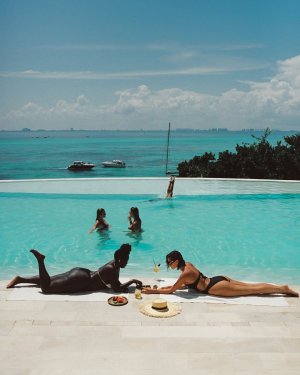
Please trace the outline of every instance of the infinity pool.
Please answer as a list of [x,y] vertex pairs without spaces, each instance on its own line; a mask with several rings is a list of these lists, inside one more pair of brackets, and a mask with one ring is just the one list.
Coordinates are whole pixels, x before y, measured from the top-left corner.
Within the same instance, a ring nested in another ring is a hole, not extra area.
[[[0,269],[1,279],[9,279],[16,274],[32,275],[37,273],[36,261],[28,250],[34,247],[46,255],[46,264],[50,273],[62,272],[74,266],[80,266],[95,269],[112,258],[115,250],[123,243],[131,243],[132,251],[128,266],[122,271],[122,275],[153,276],[153,262],[162,264],[160,272],[154,277],[177,277],[177,272],[167,271],[164,260],[167,253],[174,249],[180,250],[186,259],[197,265],[206,275],[225,274],[233,278],[256,281],[282,282],[300,285],[300,194],[243,194],[176,196],[171,200],[160,199],[155,195],[112,195],[13,193],[0,193],[1,209]],[[128,232],[127,214],[131,206],[138,206],[144,230],[141,235],[134,235]],[[89,234],[89,230],[94,224],[97,207],[104,207],[107,213],[107,220],[111,227],[107,232]]]

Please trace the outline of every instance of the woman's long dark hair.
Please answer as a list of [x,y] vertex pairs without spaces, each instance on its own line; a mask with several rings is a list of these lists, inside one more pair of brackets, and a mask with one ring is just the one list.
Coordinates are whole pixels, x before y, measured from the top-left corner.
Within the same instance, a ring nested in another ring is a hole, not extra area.
[[166,255],[166,260],[167,268],[169,268],[169,260],[174,261],[178,260],[178,262],[177,269],[181,269],[180,268],[185,266],[185,260],[184,260],[182,255],[179,251],[175,250]]
[[131,211],[133,215],[135,220],[140,220],[139,213],[139,211],[137,207],[131,207]]
[[117,260],[124,260],[129,258],[129,255],[131,251],[131,245],[129,244],[122,244],[120,248],[119,249],[115,251],[114,255],[114,259]]
[[101,215],[104,214],[106,214],[105,210],[102,208],[98,208],[97,211],[96,220],[99,220]]

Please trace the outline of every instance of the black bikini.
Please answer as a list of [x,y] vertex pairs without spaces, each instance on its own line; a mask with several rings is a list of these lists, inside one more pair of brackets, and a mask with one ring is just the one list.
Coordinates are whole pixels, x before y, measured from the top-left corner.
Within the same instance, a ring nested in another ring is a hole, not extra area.
[[199,270],[199,274],[195,282],[190,284],[186,284],[186,285],[189,289],[193,289],[198,291],[204,294],[208,294],[209,290],[216,284],[221,281],[225,280],[230,281],[230,280],[223,276],[217,276],[211,277],[209,283],[205,289],[203,290],[196,289],[199,281],[201,277],[205,279],[208,277],[204,276]]
[[199,274],[195,282],[194,282],[190,284],[186,284],[186,285],[189,289],[193,289],[197,290],[197,286],[199,281],[201,277],[205,279],[208,277],[204,276],[199,270]]
[[221,281],[225,280],[230,281],[230,280],[223,276],[215,276],[210,278],[210,282],[209,283],[204,291],[199,291],[202,293],[208,294],[208,292],[213,286]]

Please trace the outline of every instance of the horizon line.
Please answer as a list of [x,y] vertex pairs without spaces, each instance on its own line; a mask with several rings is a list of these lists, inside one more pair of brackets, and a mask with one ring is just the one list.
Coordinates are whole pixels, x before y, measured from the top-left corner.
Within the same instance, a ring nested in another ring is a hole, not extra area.
[[[75,129],[71,128],[67,129],[41,129],[43,128],[37,129],[24,128],[16,130],[0,129],[0,132],[19,132],[23,133],[40,132],[97,132],[167,132],[168,129],[134,129]],[[255,131],[262,132],[269,128],[271,132],[277,131],[282,132],[300,132],[300,130],[292,129],[284,129],[276,128],[272,129],[268,127],[264,128],[247,128],[239,129],[219,128],[215,127],[213,128],[202,129],[196,128],[179,128],[171,129],[171,132],[202,132],[200,131],[207,132],[246,132]]]

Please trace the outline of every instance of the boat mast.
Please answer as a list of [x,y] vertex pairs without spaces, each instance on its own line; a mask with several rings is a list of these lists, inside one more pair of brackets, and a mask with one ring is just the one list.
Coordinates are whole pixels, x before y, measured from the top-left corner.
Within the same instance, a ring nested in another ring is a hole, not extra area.
[[169,148],[170,132],[170,121],[169,123],[168,133],[167,144],[167,149],[166,164],[166,176],[168,173],[168,166],[169,152]]

